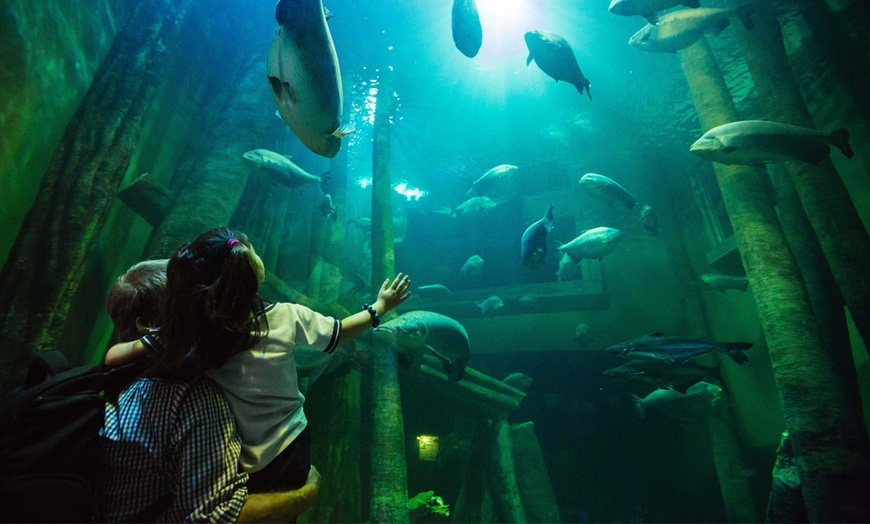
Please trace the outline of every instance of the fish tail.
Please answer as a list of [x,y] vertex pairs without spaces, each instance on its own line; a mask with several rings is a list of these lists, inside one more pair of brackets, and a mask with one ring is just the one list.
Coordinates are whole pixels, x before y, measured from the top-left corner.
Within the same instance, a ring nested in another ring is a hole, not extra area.
[[727,355],[736,363],[741,365],[748,361],[748,353],[744,350],[728,350]]
[[336,138],[342,138],[350,135],[356,132],[356,128],[354,124],[350,123],[338,127],[331,135]]
[[631,394],[632,400],[634,403],[634,408],[636,416],[641,419],[645,419],[645,409],[642,402],[642,399],[636,395]]
[[849,160],[855,155],[849,143],[849,137],[850,139],[849,131],[845,128],[840,128],[835,130],[830,134],[831,140],[831,144],[838,148]]
[[753,22],[751,17],[755,10],[756,6],[754,2],[750,3],[744,4],[736,8],[736,15],[744,27],[748,31],[753,29]]

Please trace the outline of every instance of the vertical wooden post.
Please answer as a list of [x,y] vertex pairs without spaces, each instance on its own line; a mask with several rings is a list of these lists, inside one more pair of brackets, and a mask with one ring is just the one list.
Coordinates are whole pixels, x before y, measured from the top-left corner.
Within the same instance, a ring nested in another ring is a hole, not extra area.
[[[374,407],[372,445],[372,484],[371,519],[373,523],[398,523],[409,522],[406,461],[397,356],[394,347],[394,336],[384,335],[375,337],[372,352],[374,371],[372,383],[372,399]],[[395,277],[395,266],[393,244],[389,150],[392,91],[387,70],[382,75],[378,93],[374,127],[372,189],[372,289],[379,289],[384,279]]]

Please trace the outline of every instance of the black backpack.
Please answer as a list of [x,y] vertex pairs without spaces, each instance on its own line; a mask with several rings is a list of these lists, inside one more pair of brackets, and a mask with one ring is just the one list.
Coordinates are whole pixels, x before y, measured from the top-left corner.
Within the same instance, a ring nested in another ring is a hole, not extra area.
[[142,362],[136,362],[115,368],[99,365],[72,368],[64,355],[56,351],[49,351],[32,358],[23,386],[13,390],[0,400],[0,522],[89,522],[94,520],[95,494],[100,468],[99,432],[103,424],[106,395],[116,396],[141,370]]

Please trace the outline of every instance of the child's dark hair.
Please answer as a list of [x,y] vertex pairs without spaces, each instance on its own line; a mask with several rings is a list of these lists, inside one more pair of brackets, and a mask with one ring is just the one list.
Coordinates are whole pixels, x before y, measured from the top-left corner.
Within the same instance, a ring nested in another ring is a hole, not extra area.
[[161,310],[160,339],[161,348],[147,374],[169,378],[186,378],[206,370],[221,367],[233,353],[247,349],[268,333],[268,325],[264,315],[257,314],[263,309],[262,302],[257,294],[258,281],[249,253],[252,246],[244,234],[224,228],[215,228],[204,233],[191,242],[180,247],[170,258],[167,269],[167,285]]
[[144,335],[149,330],[159,326],[160,304],[166,284],[167,259],[141,261],[127,270],[124,275],[120,276],[111,290],[107,300],[107,308],[120,341],[125,342],[135,340]]

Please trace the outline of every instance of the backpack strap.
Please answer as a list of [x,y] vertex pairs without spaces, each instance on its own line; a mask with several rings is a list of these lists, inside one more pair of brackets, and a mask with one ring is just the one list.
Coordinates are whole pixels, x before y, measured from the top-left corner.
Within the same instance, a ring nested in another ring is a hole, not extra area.
[[71,365],[63,353],[55,350],[49,350],[36,355],[31,361],[25,379],[23,387],[27,389],[36,385],[60,373],[71,369]]

